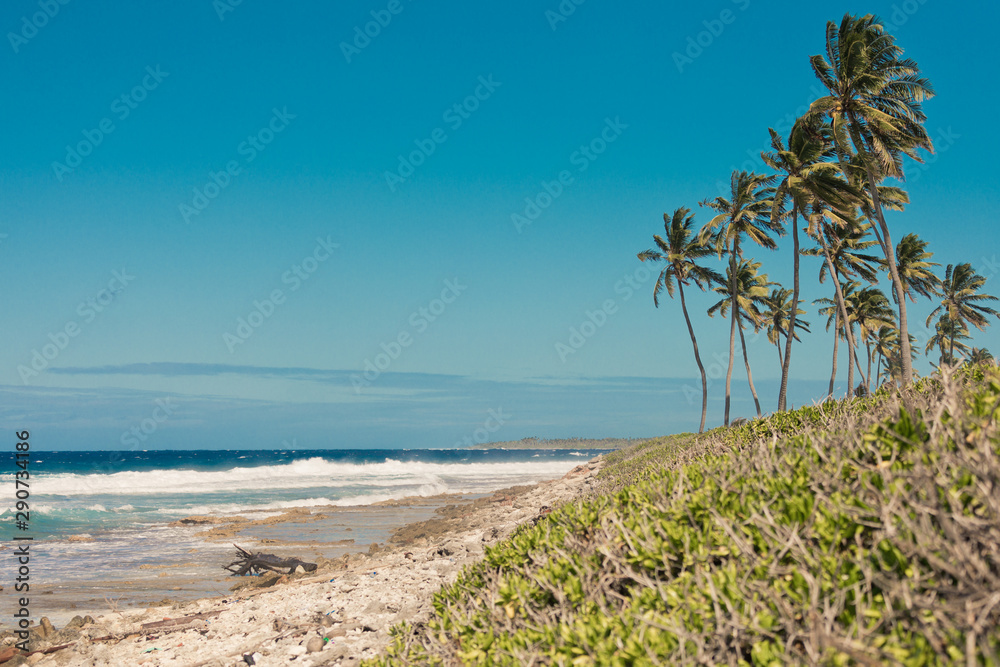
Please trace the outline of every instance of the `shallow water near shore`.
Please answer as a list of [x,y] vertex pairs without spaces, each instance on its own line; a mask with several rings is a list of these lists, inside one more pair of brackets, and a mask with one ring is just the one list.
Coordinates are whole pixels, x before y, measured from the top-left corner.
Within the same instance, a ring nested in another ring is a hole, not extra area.
[[[31,471],[31,537],[31,610],[34,617],[49,616],[58,626],[74,615],[145,606],[165,600],[180,600],[226,594],[236,579],[221,569],[235,558],[234,542],[248,548],[307,560],[367,550],[373,542],[384,543],[399,526],[431,518],[438,507],[468,500],[502,488],[560,477],[573,467],[605,450],[358,450],[134,452],[40,452],[32,456]],[[14,525],[14,514],[8,509],[0,515],[7,537],[0,553],[9,552]],[[13,592],[13,569],[3,568],[0,585]],[[199,523],[182,524],[178,520],[197,515]],[[12,473],[0,477],[12,484]]]

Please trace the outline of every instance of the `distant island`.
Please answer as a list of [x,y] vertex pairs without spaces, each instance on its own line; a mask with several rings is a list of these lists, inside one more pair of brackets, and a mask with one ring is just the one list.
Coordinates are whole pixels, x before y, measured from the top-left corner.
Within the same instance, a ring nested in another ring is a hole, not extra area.
[[509,441],[486,443],[480,443],[469,446],[468,449],[620,449],[651,440],[653,438],[606,438],[602,439],[582,438],[548,439],[543,439],[535,437],[529,437],[516,441]]

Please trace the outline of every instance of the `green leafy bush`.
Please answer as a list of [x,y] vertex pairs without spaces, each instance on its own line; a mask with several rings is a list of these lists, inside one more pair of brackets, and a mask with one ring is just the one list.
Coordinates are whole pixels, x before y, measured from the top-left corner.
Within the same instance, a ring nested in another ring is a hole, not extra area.
[[995,369],[971,368],[949,378],[923,379],[900,395],[883,390],[874,396],[802,408],[698,436],[682,433],[611,454],[592,495],[558,508],[535,526],[520,529],[435,595],[433,618],[421,627],[400,626],[387,653],[368,664],[579,665],[729,664],[738,665],[825,664],[1000,665],[1000,449],[996,422],[1000,408],[1000,377]]

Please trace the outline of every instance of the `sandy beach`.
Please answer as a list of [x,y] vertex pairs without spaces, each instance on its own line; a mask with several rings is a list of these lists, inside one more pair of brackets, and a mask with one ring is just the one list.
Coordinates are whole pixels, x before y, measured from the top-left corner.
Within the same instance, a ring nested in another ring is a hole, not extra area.
[[219,667],[237,665],[353,665],[376,654],[389,640],[389,627],[402,621],[419,622],[428,617],[433,593],[456,576],[464,565],[481,557],[485,547],[505,538],[520,524],[534,520],[551,508],[579,496],[589,488],[602,464],[601,456],[571,470],[561,479],[501,491],[489,496],[439,507],[433,517],[398,529],[386,545],[371,548],[368,554],[352,553],[334,559],[318,558],[316,572],[228,579],[240,588],[229,595],[136,610],[109,611],[100,616],[77,618],[60,627],[44,621],[33,629],[27,656],[14,649],[17,638],[5,632],[0,649],[0,661],[7,665],[31,664],[76,667],[100,665],[155,665]]

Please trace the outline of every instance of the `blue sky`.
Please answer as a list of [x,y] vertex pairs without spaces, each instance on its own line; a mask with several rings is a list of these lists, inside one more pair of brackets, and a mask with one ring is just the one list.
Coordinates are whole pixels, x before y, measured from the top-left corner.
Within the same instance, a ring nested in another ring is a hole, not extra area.
[[[221,447],[449,447],[480,428],[493,409],[510,416],[489,438],[656,435],[698,427],[697,372],[677,302],[652,306],[653,279],[634,257],[662,230],[662,213],[712,197],[734,168],[758,168],[770,127],[785,127],[818,93],[807,57],[823,50],[824,24],[848,12],[880,14],[938,90],[925,109],[938,152],[926,165],[908,164],[910,208],[889,218],[895,238],[917,231],[942,264],[971,261],[997,294],[994,220],[999,198],[990,166],[1000,140],[979,130],[992,120],[990,32],[1000,13],[993,3],[889,2],[792,3],[739,0],[684,6],[598,2],[427,3],[418,1],[273,4],[200,0],[170,3],[10,1],[0,11],[4,88],[0,228],[0,274],[4,282],[4,345],[0,347],[0,420],[8,429],[32,429],[41,448],[127,448],[126,434],[139,427],[144,448]],[[803,260],[804,298],[814,332],[793,352],[793,403],[820,398],[830,375],[832,343],[810,303],[830,290],[817,284],[818,262]],[[728,347],[728,322],[703,314],[713,299],[692,293],[693,322],[709,364]],[[776,403],[777,352],[762,335],[749,340],[751,362],[765,409]],[[775,252],[751,250],[772,279],[790,285],[790,239]],[[734,415],[749,416],[753,408],[740,364],[734,372]],[[601,322],[572,355],[558,352],[587,321]],[[709,425],[722,423],[722,381],[712,385]],[[974,344],[1000,350],[999,328],[975,333]],[[910,307],[918,339],[930,301]],[[156,409],[170,398],[171,415]]]

